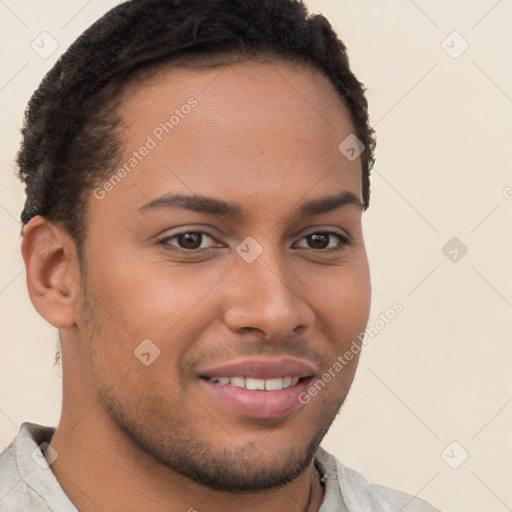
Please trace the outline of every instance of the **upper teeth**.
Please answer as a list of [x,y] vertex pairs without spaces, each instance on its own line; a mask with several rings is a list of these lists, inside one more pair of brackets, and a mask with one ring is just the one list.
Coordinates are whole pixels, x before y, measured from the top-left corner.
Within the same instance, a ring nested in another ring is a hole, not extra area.
[[299,380],[299,377],[287,377],[283,377],[270,379],[262,379],[238,377],[213,377],[209,379],[212,382],[224,384],[229,384],[236,387],[240,387],[252,390],[280,390],[297,384]]

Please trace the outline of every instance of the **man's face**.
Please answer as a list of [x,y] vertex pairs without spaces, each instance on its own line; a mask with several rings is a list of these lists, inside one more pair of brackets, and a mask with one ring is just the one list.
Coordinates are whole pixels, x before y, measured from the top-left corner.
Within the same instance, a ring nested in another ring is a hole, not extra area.
[[[362,210],[353,202],[324,212],[300,211],[306,202],[347,193],[361,200],[361,162],[348,160],[337,147],[354,131],[347,110],[328,81],[313,71],[283,63],[248,63],[224,67],[168,69],[126,92],[122,108],[124,149],[120,179],[90,195],[89,230],[85,252],[86,273],[82,276],[83,300],[75,306],[80,337],[80,366],[90,380],[78,384],[100,398],[109,430],[119,429],[139,447],[167,467],[211,487],[226,490],[254,490],[285,484],[305,469],[340,408],[354,376],[358,357],[333,373],[334,362],[347,351],[367,324],[370,300],[370,281],[361,223]],[[205,196],[237,205],[239,213],[194,211],[168,200],[174,194]],[[330,369],[333,377],[307,404],[298,399]]]

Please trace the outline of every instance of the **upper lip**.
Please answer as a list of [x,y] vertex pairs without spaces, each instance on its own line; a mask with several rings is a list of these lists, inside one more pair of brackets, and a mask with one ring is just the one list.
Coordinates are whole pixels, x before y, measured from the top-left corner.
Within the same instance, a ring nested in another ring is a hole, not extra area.
[[283,377],[287,376],[303,378],[310,377],[316,373],[315,366],[310,363],[292,358],[286,357],[277,358],[254,358],[227,363],[220,366],[205,369],[199,372],[200,376],[208,378],[229,377],[238,377],[268,379]]

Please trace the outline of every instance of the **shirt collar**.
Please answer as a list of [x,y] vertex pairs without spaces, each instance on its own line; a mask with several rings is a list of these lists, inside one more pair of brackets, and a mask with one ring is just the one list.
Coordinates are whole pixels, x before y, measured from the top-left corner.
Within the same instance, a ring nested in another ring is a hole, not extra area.
[[45,500],[50,510],[62,512],[78,512],[63,490],[45,458],[42,454],[41,445],[45,448],[50,442],[55,430],[53,427],[47,427],[28,422],[24,422],[20,427],[20,431],[15,441],[15,454],[17,467],[21,477],[27,485],[35,491],[39,496]]

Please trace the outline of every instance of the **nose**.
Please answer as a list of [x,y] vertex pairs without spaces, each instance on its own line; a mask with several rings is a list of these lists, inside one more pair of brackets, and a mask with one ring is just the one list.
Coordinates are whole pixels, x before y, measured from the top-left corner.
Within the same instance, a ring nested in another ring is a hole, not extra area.
[[248,263],[240,259],[235,262],[236,268],[230,274],[224,312],[224,323],[231,330],[238,333],[248,330],[256,330],[263,334],[267,340],[278,340],[296,331],[303,331],[314,323],[315,316],[313,311],[306,301],[304,290],[297,279],[292,274],[292,270],[279,260],[277,256],[270,255],[270,251],[264,251],[256,261]]

